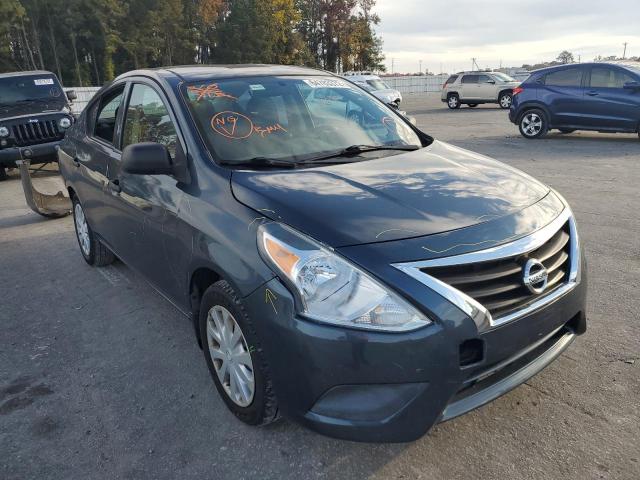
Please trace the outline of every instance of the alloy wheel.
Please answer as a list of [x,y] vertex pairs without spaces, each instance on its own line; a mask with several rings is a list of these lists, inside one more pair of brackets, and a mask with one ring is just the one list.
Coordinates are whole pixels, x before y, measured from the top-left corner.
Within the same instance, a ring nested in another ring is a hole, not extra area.
[[448,104],[450,108],[456,108],[458,104],[458,98],[455,96],[450,96],[448,100]]
[[534,137],[540,133],[543,127],[543,121],[541,117],[536,113],[528,113],[522,118],[521,122],[522,130],[524,134],[530,137]]
[[207,344],[213,365],[221,385],[228,396],[234,403],[242,407],[247,407],[252,403],[255,391],[255,385],[254,370],[249,349],[245,338],[239,325],[231,313],[221,305],[216,305],[209,310],[207,320]]
[[511,106],[512,100],[511,96],[507,95],[503,95],[500,100],[500,104],[502,108],[508,108]]
[[76,203],[74,210],[74,215],[76,230],[77,235],[80,246],[84,255],[88,257],[90,254],[90,238],[88,226],[83,210],[80,204]]

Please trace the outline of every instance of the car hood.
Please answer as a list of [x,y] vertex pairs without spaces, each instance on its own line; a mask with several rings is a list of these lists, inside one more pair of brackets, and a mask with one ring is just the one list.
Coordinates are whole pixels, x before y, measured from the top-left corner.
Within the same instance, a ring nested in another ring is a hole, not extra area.
[[291,171],[233,171],[231,183],[233,192],[238,200],[258,212],[254,223],[270,220],[280,221],[332,247],[338,247],[395,240],[428,235],[464,228],[508,215],[534,204],[546,195],[550,189],[525,174],[487,157],[435,140],[431,145],[422,149],[368,161]]
[[400,96],[400,94],[398,90],[394,89],[383,89],[381,90],[376,90],[372,93],[377,96],[382,96],[386,97],[395,96]]
[[0,119],[8,119],[19,116],[38,115],[44,115],[54,113],[64,113],[63,111],[67,105],[65,102],[53,100],[47,103],[43,102],[4,104],[0,105]]

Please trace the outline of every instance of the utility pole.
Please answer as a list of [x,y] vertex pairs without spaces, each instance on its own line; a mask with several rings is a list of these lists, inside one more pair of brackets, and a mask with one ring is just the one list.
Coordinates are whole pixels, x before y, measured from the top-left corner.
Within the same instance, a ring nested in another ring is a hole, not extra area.
[[626,57],[627,42],[625,42],[623,44],[624,46],[624,50],[622,58],[624,60]]
[[422,71],[422,60],[419,60],[419,72],[421,75]]
[[581,63],[581,56],[582,55],[578,54],[578,63]]
[[395,58],[392,58],[391,61],[391,72],[393,75],[394,71]]
[[473,71],[474,70],[474,66],[476,62],[476,58],[472,58],[472,66],[471,71]]

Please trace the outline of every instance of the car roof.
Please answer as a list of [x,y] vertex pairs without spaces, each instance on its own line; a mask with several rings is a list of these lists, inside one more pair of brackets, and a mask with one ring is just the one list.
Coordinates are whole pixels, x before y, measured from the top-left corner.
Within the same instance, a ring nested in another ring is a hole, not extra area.
[[54,75],[51,71],[37,70],[33,70],[31,71],[23,71],[3,73],[0,73],[0,78],[21,77],[21,76],[44,75]]
[[127,72],[119,76],[116,80],[134,76],[140,76],[161,77],[166,78],[172,76],[178,77],[185,82],[197,81],[214,77],[219,78],[232,78],[256,76],[299,75],[323,75],[330,76],[334,74],[322,70],[305,67],[280,65],[250,64],[235,64],[233,65],[206,65],[174,66],[164,67],[153,69],[135,70]]
[[627,69],[636,71],[640,70],[640,62],[626,61],[611,61],[609,62],[597,62],[575,63],[551,66],[536,70],[531,73],[537,73],[535,74],[543,73],[570,68],[578,66],[582,67],[605,66],[615,66]]

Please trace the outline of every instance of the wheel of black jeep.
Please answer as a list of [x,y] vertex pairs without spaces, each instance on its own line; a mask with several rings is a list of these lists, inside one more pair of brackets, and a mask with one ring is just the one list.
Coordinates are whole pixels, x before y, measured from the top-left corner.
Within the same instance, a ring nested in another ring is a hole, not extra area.
[[473,108],[477,107],[479,105],[477,104],[468,104],[468,107]]
[[499,97],[498,102],[501,108],[504,109],[508,109],[511,107],[512,101],[512,93],[510,92],[502,92]]
[[575,129],[565,129],[561,128],[559,129],[560,133],[565,134],[569,134],[575,132]]
[[200,306],[199,329],[202,340],[205,359],[219,394],[231,412],[242,421],[251,425],[260,425],[270,423],[278,418],[277,403],[263,352],[258,341],[252,322],[247,313],[240,297],[226,281],[222,280],[215,283],[205,291]]
[[78,242],[82,256],[88,264],[96,267],[105,266],[112,263],[115,258],[114,254],[96,238],[88,223],[83,209],[77,197],[73,196],[72,200],[73,206],[73,212],[75,229]]
[[543,111],[539,109],[533,109],[525,111],[521,116],[518,124],[520,132],[522,136],[528,139],[535,139],[543,137],[548,132],[548,123],[545,115]]
[[453,93],[455,94],[449,94],[447,98],[447,104],[450,109],[456,109],[460,108],[460,102],[458,94]]
[[6,168],[4,167],[0,167],[0,181],[6,180],[8,177],[7,173],[6,172]]

